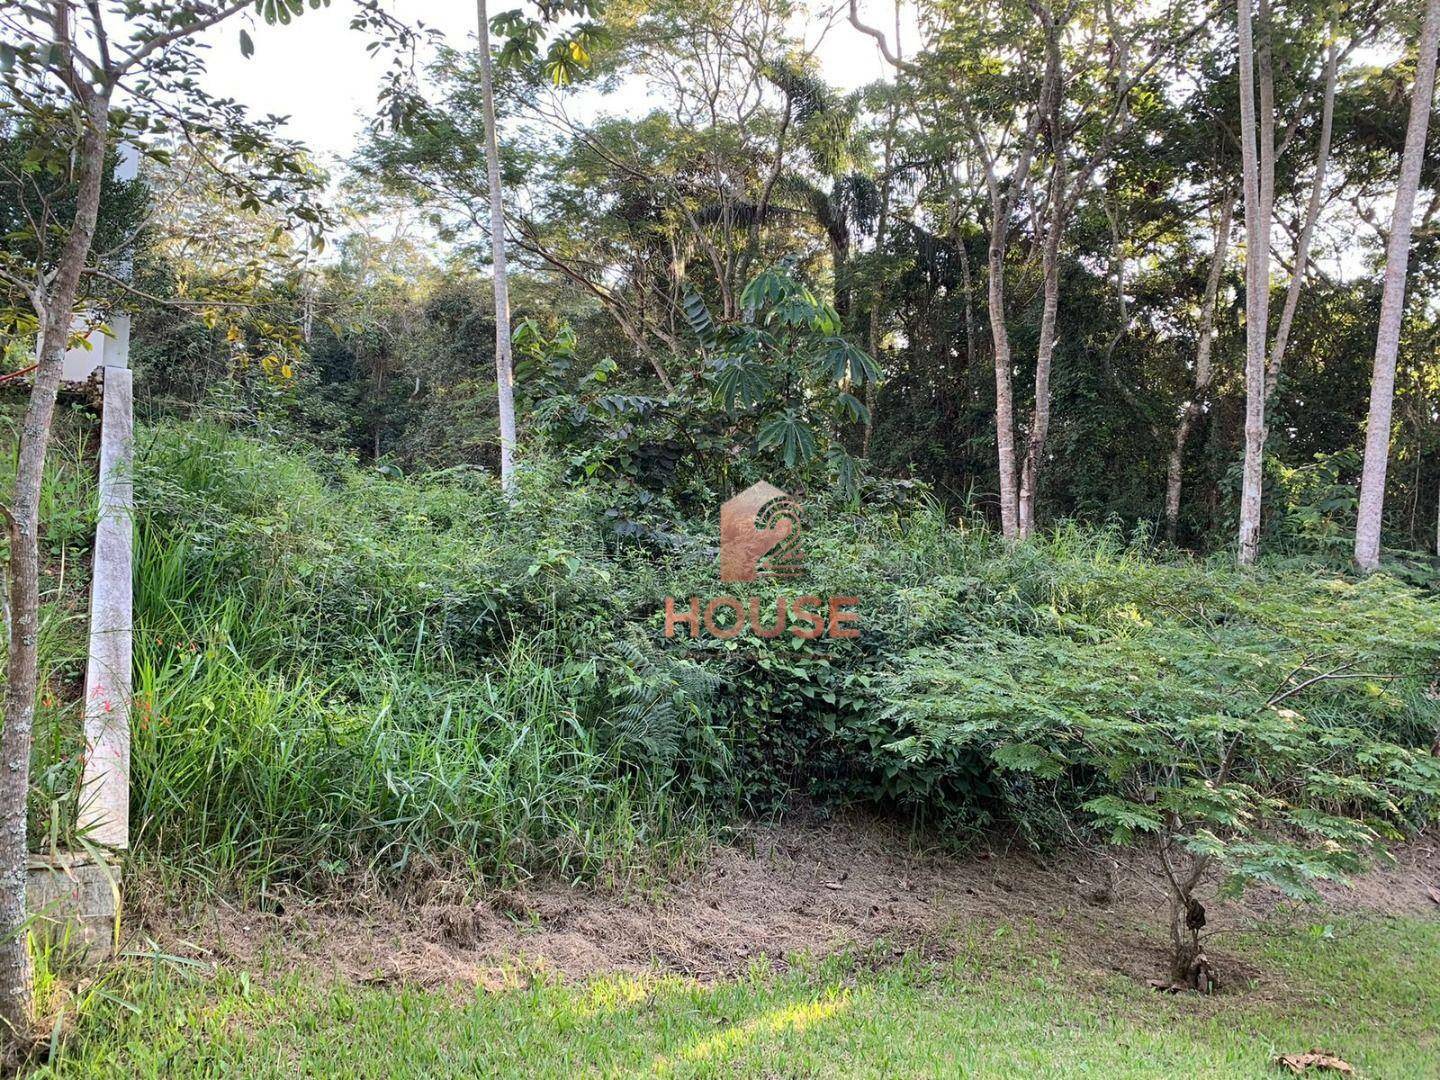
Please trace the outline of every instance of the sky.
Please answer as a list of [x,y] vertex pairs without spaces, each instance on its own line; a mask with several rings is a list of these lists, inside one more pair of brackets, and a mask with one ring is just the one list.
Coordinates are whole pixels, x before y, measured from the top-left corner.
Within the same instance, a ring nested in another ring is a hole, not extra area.
[[[348,28],[354,0],[331,0],[330,6],[307,12],[288,26],[271,26],[253,17],[228,22],[209,34],[207,90],[242,101],[255,113],[289,116],[285,133],[304,142],[328,164],[347,156],[375,107],[375,93],[385,61],[366,54],[366,37]],[[833,85],[847,90],[891,75],[873,41],[842,20],[830,30],[822,51],[824,76]],[[419,20],[441,31],[452,46],[472,47],[476,10],[472,0],[410,0],[396,8],[409,21]],[[255,41],[255,55],[248,60],[241,55],[239,33],[244,27]],[[519,5],[519,0],[491,0],[492,13]],[[866,20],[886,24],[882,13]],[[868,1],[875,7],[890,10],[889,5]]]

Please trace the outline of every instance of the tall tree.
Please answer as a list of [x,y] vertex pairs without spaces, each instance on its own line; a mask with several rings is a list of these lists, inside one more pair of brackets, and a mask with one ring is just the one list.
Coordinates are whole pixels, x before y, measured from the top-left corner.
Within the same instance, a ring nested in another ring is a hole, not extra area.
[[[989,229],[987,305],[992,341],[996,394],[995,418],[1002,534],[1009,540],[1020,537],[1019,466],[1016,455],[1012,346],[1006,320],[1005,267],[1012,229],[1011,215],[1026,189],[1047,118],[1053,112],[1054,100],[1061,77],[1059,49],[1050,47],[1047,39],[1042,73],[1036,95],[1021,126],[1012,115],[1010,124],[997,138],[993,131],[987,135],[985,118],[977,113],[963,95],[959,100],[961,116],[973,151],[981,163],[990,212]],[[999,147],[1007,147],[1014,161],[1006,171]]]
[[508,493],[513,487],[514,455],[516,436],[514,405],[514,377],[511,345],[509,288],[506,258],[505,217],[495,118],[492,59],[485,0],[476,0],[479,65],[481,77],[486,166],[490,212],[490,227],[496,336],[496,370],[500,449],[500,469],[502,486]]
[[[988,299],[995,372],[997,445],[1002,531],[1007,538],[1025,538],[1035,530],[1038,494],[1051,420],[1051,376],[1058,338],[1062,248],[1083,199],[1137,119],[1131,105],[1135,89],[1171,53],[1197,31],[1168,33],[1169,15],[1164,10],[1143,15],[1135,6],[1107,4],[1098,12],[1075,3],[1053,4],[1027,0],[1029,22],[1005,5],[973,11],[963,4],[955,15],[954,44],[972,77],[956,86],[952,72],[937,73],[946,81],[941,93],[953,96],[971,152],[980,164],[990,205]],[[1034,365],[1034,400],[1024,423],[1017,425],[1011,336],[1006,324],[1006,263],[1020,208],[1029,210],[1032,250],[1039,253],[1042,301]],[[1130,54],[1149,35],[1155,37],[1150,57],[1132,70]],[[1023,432],[1023,456],[1017,456],[1017,429]]]
[[1258,51],[1260,98],[1257,117],[1256,86],[1257,51],[1252,16],[1252,0],[1238,0],[1238,47],[1240,98],[1240,132],[1246,244],[1245,261],[1246,302],[1245,421],[1238,555],[1240,565],[1252,565],[1258,558],[1265,430],[1265,398],[1269,303],[1270,239],[1274,197],[1274,117],[1268,0],[1260,0],[1259,11],[1263,37]]
[[[32,1018],[33,994],[26,936],[26,812],[36,691],[39,602],[38,532],[41,484],[63,365],[81,303],[99,287],[128,288],[93,257],[109,148],[122,136],[144,146],[158,129],[177,128],[188,141],[221,140],[243,167],[224,173],[224,183],[249,206],[290,199],[306,170],[295,145],[273,139],[274,120],[253,124],[234,101],[209,97],[196,81],[204,66],[200,35],[255,5],[254,0],[191,0],[183,5],[159,0],[126,0],[105,5],[98,0],[57,0],[45,5],[11,5],[1,10],[0,120],[33,131],[40,169],[65,178],[64,198],[44,201],[27,219],[27,237],[0,254],[0,281],[32,308],[39,335],[37,362],[19,444],[11,506],[2,509],[10,540],[10,612],[0,776],[0,1019],[12,1040],[25,1038]],[[367,0],[362,0],[350,25],[394,34],[401,26]],[[257,9],[269,20],[288,22],[295,10],[274,0],[262,0]],[[291,214],[318,226],[322,212],[304,199]],[[41,190],[22,175],[14,180],[24,199]],[[240,31],[240,49],[248,56],[255,48],[247,32]],[[112,33],[117,20],[123,20],[123,33]]]
[[1418,45],[1415,80],[1387,251],[1380,316],[1373,366],[1355,541],[1354,558],[1359,568],[1369,571],[1378,568],[1397,359],[1402,321],[1414,207],[1418,190],[1434,89],[1437,49],[1440,45],[1440,0],[1428,0]]
[[[1239,0],[1242,171],[1247,199],[1246,302],[1246,425],[1238,551],[1239,563],[1250,566],[1258,556],[1263,487],[1263,463],[1268,434],[1268,411],[1279,380],[1305,280],[1316,226],[1325,203],[1339,67],[1343,60],[1378,31],[1377,8],[1371,4],[1354,5],[1347,19],[1354,29],[1342,50],[1337,20],[1308,20],[1303,10],[1291,20],[1295,25],[1282,28],[1268,0],[1258,0],[1258,27],[1249,0]],[[1290,277],[1278,324],[1272,337],[1269,324],[1273,233],[1275,224],[1277,164],[1293,144],[1317,89],[1320,111],[1314,163],[1304,207],[1295,220]],[[1309,62],[1297,63],[1296,52],[1305,57],[1316,32],[1310,26],[1323,27],[1324,59],[1317,83],[1297,78]],[[1277,66],[1293,81],[1291,116],[1277,140]],[[1252,215],[1257,232],[1250,236]],[[1248,150],[1251,164],[1243,164]],[[1252,368],[1259,366],[1258,382]],[[1289,40],[1279,41],[1284,30]]]

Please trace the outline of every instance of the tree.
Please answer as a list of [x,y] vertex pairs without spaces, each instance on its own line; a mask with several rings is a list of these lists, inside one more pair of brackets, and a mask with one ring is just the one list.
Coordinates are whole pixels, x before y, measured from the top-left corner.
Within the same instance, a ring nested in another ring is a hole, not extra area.
[[[1337,589],[1332,581],[1317,582],[1306,599],[1269,581],[1254,586],[1231,578],[1225,617],[1165,625],[1163,617],[1120,628],[1091,609],[1054,595],[1064,614],[1064,629],[1028,627],[965,635],[965,649],[945,640],[900,655],[882,684],[894,741],[882,748],[886,768],[944,776],[948,763],[980,761],[987,774],[1005,777],[1034,799],[1071,807],[1113,843],[1145,849],[1167,902],[1171,958],[1165,984],[1207,991],[1217,976],[1203,952],[1205,905],[1214,887],[1233,894],[1252,884],[1269,886],[1298,899],[1316,899],[1315,881],[1342,880],[1432,814],[1440,788],[1440,763],[1428,749],[1434,729],[1395,708],[1405,695],[1427,684],[1440,651],[1425,625],[1405,623],[1406,587],[1395,583]],[[1128,557],[1086,566],[1106,581],[1117,610],[1157,612],[1192,587],[1175,580],[1164,587]],[[1333,609],[1334,625],[1315,626],[1310,603]]]
[[[1023,125],[1013,113],[998,136],[993,129],[986,135],[986,118],[979,115],[964,96],[961,100],[961,113],[972,149],[981,163],[989,205],[989,232],[987,304],[992,341],[996,395],[995,415],[1002,533],[1008,540],[1020,537],[1019,470],[1016,455],[1011,339],[1006,322],[1005,267],[1015,206],[1026,190],[1044,126],[1058,107],[1054,102],[1058,91],[1060,55],[1052,19],[1045,42],[1043,72],[1034,99],[1025,105]],[[998,147],[1006,145],[1014,161],[1006,171]],[[985,58],[976,54],[971,62],[983,66]],[[1012,30],[1022,42],[1025,30]]]
[[508,278],[505,251],[505,218],[498,146],[496,136],[492,62],[490,52],[489,25],[486,13],[486,0],[476,0],[479,66],[481,76],[486,168],[489,199],[491,248],[496,334],[496,370],[500,444],[500,471],[502,486],[508,493],[513,490],[513,459],[516,436],[514,405],[514,378],[511,341]]
[[[496,331],[495,361],[499,435],[499,462],[502,487],[508,492],[513,489],[517,426],[515,412],[515,377],[511,337],[510,278],[507,254],[507,219],[502,163],[496,117],[496,59],[491,50],[491,31],[504,40],[498,55],[498,66],[519,69],[524,75],[539,57],[546,24],[566,15],[593,15],[599,8],[592,0],[541,0],[539,20],[514,9],[489,18],[485,0],[476,0],[480,133],[485,173],[483,201],[488,207],[488,226]],[[471,224],[479,229],[478,194],[471,184],[469,147],[461,144],[458,120],[413,95],[407,100],[416,120],[387,139],[381,132],[367,149],[361,167],[393,185],[417,187],[458,207]],[[544,74],[558,87],[567,84],[589,67],[597,31],[584,21],[549,41],[543,65]],[[444,76],[455,79],[454,54],[445,50],[437,67]]]
[[[958,5],[936,51],[916,63],[942,84],[936,92],[954,101],[970,153],[978,163],[989,205],[988,310],[994,356],[996,433],[1002,531],[1007,538],[1025,538],[1035,530],[1040,478],[1046,460],[1052,410],[1051,376],[1058,339],[1062,249],[1080,205],[1138,118],[1131,102],[1136,90],[1164,58],[1196,32],[1171,33],[1166,11],[1149,18],[1126,6],[1107,4],[1100,10],[1028,0],[1028,20],[1014,6]],[[1040,264],[1041,308],[1035,350],[1033,403],[1022,425],[1023,447],[1017,452],[1017,421],[1011,336],[1006,319],[1006,270],[1018,213],[1029,211],[1031,258]],[[1151,56],[1133,69],[1129,57],[1148,38],[1153,38]],[[957,64],[967,77],[954,79]]]
[[1428,0],[1417,50],[1415,80],[1386,257],[1383,290],[1372,375],[1354,553],[1356,564],[1368,572],[1378,567],[1397,358],[1402,320],[1414,207],[1419,184],[1434,89],[1437,47],[1440,43],[1440,0]]
[[[224,173],[225,183],[250,207],[291,196],[305,169],[294,146],[271,138],[272,122],[253,124],[235,102],[209,97],[195,81],[204,66],[199,35],[252,7],[252,0],[175,4],[158,0],[128,0],[105,9],[97,0],[54,0],[49,6],[17,5],[0,12],[0,67],[5,95],[0,104],[7,125],[23,124],[37,135],[37,152],[15,180],[24,188],[26,173],[46,172],[65,178],[65,200],[44,203],[28,224],[29,242],[0,255],[0,279],[29,303],[39,334],[37,364],[19,446],[12,506],[2,509],[10,540],[10,629],[0,755],[7,764],[0,776],[0,1017],[13,1041],[26,1038],[33,1007],[26,934],[26,807],[37,673],[39,499],[46,455],[63,363],[81,301],[100,284],[126,292],[126,284],[98,263],[93,252],[110,147],[123,137],[150,154],[163,154],[155,141],[176,132],[191,140],[219,139],[232,150],[233,169]],[[399,24],[367,2],[352,16],[352,27],[397,29]],[[304,9],[275,0],[261,0],[259,10],[267,19],[285,22]],[[304,200],[291,208],[294,218],[319,225],[321,211]],[[242,29],[239,46],[248,56],[254,45]],[[124,19],[124,34],[112,33],[116,19]]]
[[1265,430],[1265,396],[1269,306],[1270,236],[1274,197],[1274,108],[1268,44],[1269,8],[1267,0],[1259,0],[1265,40],[1260,51],[1262,93],[1257,121],[1256,90],[1256,48],[1252,17],[1252,0],[1238,0],[1238,43],[1243,200],[1246,236],[1245,267],[1246,300],[1245,407],[1244,452],[1239,525],[1238,563],[1251,566],[1258,558]]
[[1320,117],[1314,166],[1305,207],[1295,226],[1290,279],[1279,321],[1272,340],[1269,324],[1273,230],[1275,223],[1277,163],[1293,143],[1305,115],[1312,87],[1302,84],[1294,88],[1293,115],[1277,141],[1277,62],[1283,72],[1304,71],[1307,47],[1314,41],[1314,30],[1306,21],[1308,11],[1300,9],[1287,41],[1281,41],[1282,25],[1267,0],[1259,0],[1259,29],[1256,33],[1250,0],[1242,0],[1238,9],[1242,184],[1246,199],[1246,419],[1237,561],[1246,566],[1255,563],[1259,550],[1265,448],[1268,440],[1268,412],[1281,372],[1305,278],[1315,229],[1325,201],[1339,65],[1351,52],[1374,36],[1381,24],[1378,7],[1360,4],[1348,15],[1353,30],[1343,50],[1340,45],[1341,27],[1333,16],[1312,24],[1324,27],[1324,58],[1319,79]]

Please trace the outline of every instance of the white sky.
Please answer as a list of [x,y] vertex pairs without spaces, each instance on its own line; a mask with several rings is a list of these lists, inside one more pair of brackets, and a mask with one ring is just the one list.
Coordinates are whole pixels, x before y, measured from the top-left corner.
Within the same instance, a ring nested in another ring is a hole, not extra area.
[[[375,93],[384,62],[365,53],[366,37],[348,28],[354,0],[332,0],[331,6],[309,11],[288,26],[271,26],[254,17],[230,21],[208,35],[212,46],[205,85],[211,92],[236,98],[256,113],[289,116],[286,133],[305,142],[327,165],[349,154],[375,105]],[[849,89],[891,76],[873,41],[842,20],[829,31],[822,53],[824,77],[839,88]],[[397,8],[408,21],[419,20],[441,31],[453,47],[472,47],[476,12],[472,0],[410,0]],[[255,42],[255,55],[247,60],[241,55],[238,34],[243,25]],[[521,0],[490,0],[491,14],[521,5]],[[888,3],[870,1],[877,11],[893,12]],[[889,25],[884,13],[870,17],[875,24]],[[819,26],[805,37],[813,40]]]

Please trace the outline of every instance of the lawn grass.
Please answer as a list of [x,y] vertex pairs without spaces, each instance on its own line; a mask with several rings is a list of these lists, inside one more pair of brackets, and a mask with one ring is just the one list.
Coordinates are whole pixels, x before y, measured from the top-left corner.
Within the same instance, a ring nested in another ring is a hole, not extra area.
[[225,1075],[277,1077],[644,1076],[1276,1076],[1275,1055],[1319,1046],[1337,1052],[1368,1077],[1440,1077],[1440,921],[1389,919],[1256,933],[1231,946],[1263,974],[1255,984],[1209,999],[1164,996],[1120,975],[1087,986],[1038,935],[968,930],[957,960],[931,961],[913,953],[894,959],[888,949],[840,956],[781,973],[757,963],[747,976],[707,986],[675,976],[610,976],[578,984],[521,977],[514,989],[459,991],[315,984],[298,974],[264,977],[178,968],[163,961],[138,962],[102,996],[95,996],[51,1063],[35,1075],[185,1077]]

